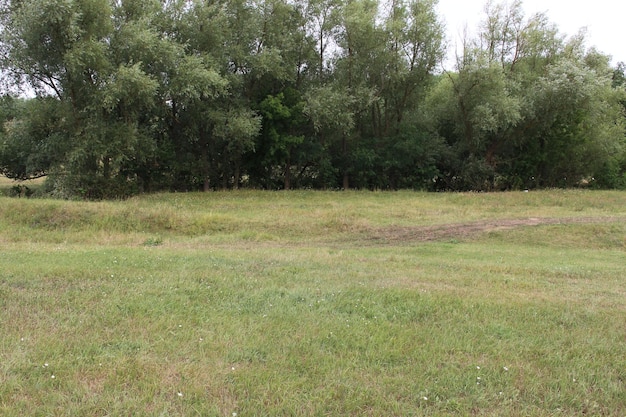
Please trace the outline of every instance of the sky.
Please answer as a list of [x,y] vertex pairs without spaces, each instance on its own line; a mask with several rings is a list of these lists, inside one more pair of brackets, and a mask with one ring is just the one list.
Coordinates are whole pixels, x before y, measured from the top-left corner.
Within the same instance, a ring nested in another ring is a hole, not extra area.
[[[594,46],[600,51],[613,57],[612,64],[622,61],[626,62],[626,45],[624,33],[622,27],[626,9],[626,4],[621,5],[619,0],[596,0],[584,2],[575,2],[571,0],[522,0],[526,18],[537,12],[545,12],[551,22],[556,24],[560,32],[569,36],[575,35],[583,27],[587,28],[587,47]],[[461,45],[458,41],[466,25],[472,31],[484,17],[484,6],[487,0],[439,0],[439,13],[446,24],[450,46],[449,53],[454,54],[454,44]]]

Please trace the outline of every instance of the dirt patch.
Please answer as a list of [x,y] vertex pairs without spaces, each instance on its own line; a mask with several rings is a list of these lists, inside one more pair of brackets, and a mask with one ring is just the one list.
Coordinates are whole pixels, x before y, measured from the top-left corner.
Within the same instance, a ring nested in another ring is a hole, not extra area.
[[479,221],[467,223],[460,223],[415,227],[388,227],[378,229],[371,234],[370,240],[379,243],[421,242],[440,241],[471,238],[487,232],[513,229],[518,228],[546,225],[569,224],[593,224],[622,222],[626,221],[626,217],[582,217],[560,218],[545,218],[534,217],[521,219],[500,219]]

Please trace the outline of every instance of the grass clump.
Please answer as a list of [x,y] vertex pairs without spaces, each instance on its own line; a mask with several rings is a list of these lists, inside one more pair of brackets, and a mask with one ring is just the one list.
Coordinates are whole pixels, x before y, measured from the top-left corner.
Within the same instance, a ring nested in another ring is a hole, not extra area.
[[163,244],[163,240],[162,237],[158,236],[156,237],[150,237],[145,240],[143,244],[146,246],[159,246]]

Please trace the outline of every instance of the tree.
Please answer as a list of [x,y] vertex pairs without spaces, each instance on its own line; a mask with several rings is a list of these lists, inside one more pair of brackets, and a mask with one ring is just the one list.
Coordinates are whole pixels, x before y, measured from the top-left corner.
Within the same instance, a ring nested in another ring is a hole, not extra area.
[[[111,17],[114,13],[108,0],[90,0],[67,2],[60,0],[33,1],[26,0],[11,3],[5,17],[2,43],[7,51],[5,65],[19,81],[28,83],[38,96],[54,98],[58,104],[48,105],[57,109],[55,118],[64,122],[60,125],[55,123],[47,124],[60,129],[37,139],[63,141],[64,153],[54,153],[49,172],[56,177],[53,182],[58,192],[72,194],[79,192],[89,197],[101,197],[108,193],[126,193],[125,186],[129,179],[121,176],[125,166],[151,145],[150,136],[143,131],[139,122],[151,105],[158,83],[146,73],[139,62],[118,61],[112,50],[119,39],[113,36],[114,27]],[[24,125],[39,125],[35,121],[23,120]]]
[[457,60],[456,72],[449,72],[434,91],[430,99],[437,109],[437,132],[443,136],[457,157],[440,170],[447,173],[441,180],[441,187],[457,189],[491,189],[548,186],[571,186],[598,173],[598,162],[612,159],[611,154],[623,146],[623,124],[618,116],[617,102],[619,94],[612,88],[607,58],[598,52],[585,50],[583,31],[567,41],[541,13],[525,19],[521,11],[521,3],[517,1],[511,4],[486,4],[487,16],[476,39],[467,41],[465,50]]
[[523,152],[519,159],[525,167],[533,167],[531,172],[518,171],[518,175],[524,175],[533,177],[534,186],[572,186],[592,178],[601,181],[606,181],[602,176],[602,167],[624,154],[624,125],[619,102],[624,99],[623,92],[612,88],[607,57],[591,51],[581,56],[564,57],[556,64],[549,67],[547,73],[539,79],[532,92],[536,117],[534,125],[527,130],[527,140],[522,147]]
[[49,188],[55,196],[95,198],[120,197],[138,192],[160,190],[205,190],[246,186],[289,189],[293,187],[352,188],[504,189],[537,186],[571,186],[587,180],[596,186],[619,186],[626,166],[623,125],[624,98],[623,65],[611,68],[605,55],[585,48],[583,32],[567,39],[542,13],[525,18],[520,1],[486,4],[486,16],[474,38],[468,38],[453,70],[438,72],[444,49],[443,27],[436,13],[436,0],[222,0],[200,1],[178,0],[8,0],[0,3],[0,70],[10,82],[35,95],[37,99],[1,102],[5,122],[0,130],[0,171],[17,179],[47,175]]
[[259,164],[261,168],[265,167],[265,173],[258,173],[266,179],[261,184],[267,188],[274,188],[272,181],[274,168],[278,168],[282,172],[283,188],[289,190],[292,186],[292,169],[294,162],[299,162],[296,153],[298,148],[305,140],[304,132],[309,124],[303,114],[304,104],[297,90],[289,89],[275,96],[269,95],[260,104],[260,112],[263,119],[263,125],[260,144],[264,147],[256,150],[256,154],[263,156],[263,161]]
[[419,1],[411,0],[406,2],[400,1],[391,2],[390,11],[384,24],[386,33],[385,48],[379,59],[379,64],[372,69],[371,79],[380,99],[375,104],[372,116],[372,127],[375,135],[381,137],[399,133],[399,128],[408,112],[415,112],[423,100],[425,92],[430,87],[433,73],[443,58],[444,50],[444,29],[436,14],[434,1]]
[[62,133],[65,122],[61,116],[63,112],[59,107],[59,101],[52,99],[40,99],[20,100],[5,96],[2,100],[2,129],[0,135],[0,173],[12,179],[23,180],[38,178],[49,174],[54,160],[63,154],[66,141]]

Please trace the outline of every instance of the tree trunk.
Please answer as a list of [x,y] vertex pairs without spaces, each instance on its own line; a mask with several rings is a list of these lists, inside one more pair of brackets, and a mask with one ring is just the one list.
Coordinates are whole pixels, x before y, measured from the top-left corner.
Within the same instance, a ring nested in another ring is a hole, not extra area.
[[289,149],[287,159],[284,171],[284,189],[288,191],[291,187],[291,168],[290,170],[291,164],[291,152]]
[[286,165],[285,169],[284,178],[284,188],[285,190],[289,190],[291,187],[290,169],[289,165]]
[[342,187],[344,190],[348,190],[349,188],[348,162],[348,149],[347,140],[345,134],[344,134],[342,138],[342,148],[343,170],[343,180]]
[[235,163],[234,172],[234,178],[233,189],[237,190],[238,188],[239,190],[240,176],[241,176],[240,171],[240,162],[238,159]]
[[203,191],[206,192],[210,190],[209,171],[209,160],[208,145],[205,131],[200,132],[199,144],[201,148],[201,173],[203,181]]

